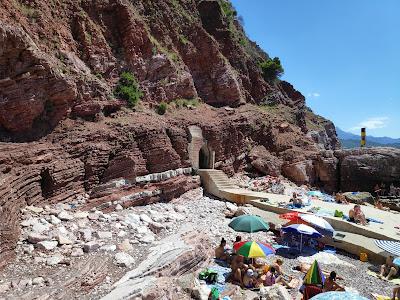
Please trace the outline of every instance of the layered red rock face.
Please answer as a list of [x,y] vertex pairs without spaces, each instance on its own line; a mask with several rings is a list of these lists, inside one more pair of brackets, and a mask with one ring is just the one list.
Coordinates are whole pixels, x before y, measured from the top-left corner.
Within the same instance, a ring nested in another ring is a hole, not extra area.
[[[82,1],[2,0],[0,6],[0,218],[0,267],[12,257],[19,230],[19,209],[29,204],[42,205],[49,202],[70,201],[77,195],[86,192],[92,195],[90,206],[101,205],[137,193],[146,192],[142,198],[129,200],[123,205],[134,205],[163,200],[167,201],[198,185],[198,181],[187,174],[182,174],[157,182],[135,183],[137,177],[192,166],[191,157],[200,157],[188,152],[191,139],[188,127],[194,124],[201,129],[208,148],[215,152],[215,166],[230,174],[244,170],[265,174],[284,175],[299,183],[322,181],[323,165],[318,154],[321,149],[335,149],[339,146],[333,124],[307,110],[304,97],[288,83],[283,81],[265,82],[258,63],[268,57],[256,44],[248,40],[236,18],[221,7],[220,1],[202,0],[98,1]],[[123,69],[132,72],[137,79],[144,94],[136,111],[129,110],[125,102],[111,95]],[[161,102],[173,102],[177,99],[192,99],[198,97],[203,104],[194,109],[176,108],[173,104],[163,117],[155,113],[154,106]],[[131,183],[113,195],[92,192],[94,188],[121,178]]]

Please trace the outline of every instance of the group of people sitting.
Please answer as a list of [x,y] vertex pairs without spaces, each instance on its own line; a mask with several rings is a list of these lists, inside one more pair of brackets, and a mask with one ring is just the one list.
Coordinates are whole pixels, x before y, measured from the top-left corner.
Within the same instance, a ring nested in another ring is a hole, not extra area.
[[[292,283],[293,277],[284,273],[282,267],[284,262],[281,258],[277,258],[272,264],[265,264],[256,259],[247,259],[242,255],[236,254],[233,250],[230,254],[226,249],[227,241],[223,238],[219,246],[215,250],[215,257],[219,260],[223,261],[230,265],[231,269],[231,274],[230,278],[232,282],[237,284],[246,289],[256,289],[264,286],[271,286],[275,284],[279,284],[284,286],[289,289],[294,288],[295,284]],[[323,274],[327,276],[321,292],[336,291],[344,291],[344,288],[337,284],[336,279],[343,279],[336,275],[334,271],[330,272],[322,270]],[[294,271],[298,271],[306,274],[312,265],[303,263],[293,268]],[[241,241],[241,237],[237,236],[234,244]]]

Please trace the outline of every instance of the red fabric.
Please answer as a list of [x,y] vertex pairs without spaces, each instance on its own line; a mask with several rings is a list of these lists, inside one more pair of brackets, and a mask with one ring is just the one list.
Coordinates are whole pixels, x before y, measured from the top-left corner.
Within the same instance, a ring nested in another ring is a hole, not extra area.
[[298,212],[290,212],[288,213],[287,213],[279,215],[279,218],[284,219],[290,220],[292,221],[301,219],[300,218],[300,213]]
[[322,289],[319,287],[312,285],[306,285],[305,288],[303,295],[303,300],[307,300],[310,299],[318,294],[322,293]]

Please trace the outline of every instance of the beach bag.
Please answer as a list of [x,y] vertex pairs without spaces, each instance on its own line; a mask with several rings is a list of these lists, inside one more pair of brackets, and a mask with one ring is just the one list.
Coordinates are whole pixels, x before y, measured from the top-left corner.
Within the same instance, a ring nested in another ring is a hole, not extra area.
[[335,209],[334,216],[335,217],[343,218],[344,214],[342,211],[336,210]]
[[218,273],[214,271],[207,269],[206,270],[199,273],[199,279],[202,280],[206,281],[207,284],[211,284],[217,282],[218,277]]
[[219,290],[215,287],[214,286],[211,290],[210,294],[211,298],[209,299],[214,300],[218,300],[220,296],[220,294]]

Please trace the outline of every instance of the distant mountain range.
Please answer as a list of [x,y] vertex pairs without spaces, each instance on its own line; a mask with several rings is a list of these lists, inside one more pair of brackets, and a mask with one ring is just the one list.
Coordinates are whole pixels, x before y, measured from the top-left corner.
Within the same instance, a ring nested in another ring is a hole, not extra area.
[[[366,139],[367,147],[393,147],[400,148],[400,138],[396,139],[388,137],[376,137],[367,135]],[[343,148],[356,148],[360,146],[360,136],[352,133],[346,132],[337,127],[336,126],[336,131],[339,139],[341,142]]]

